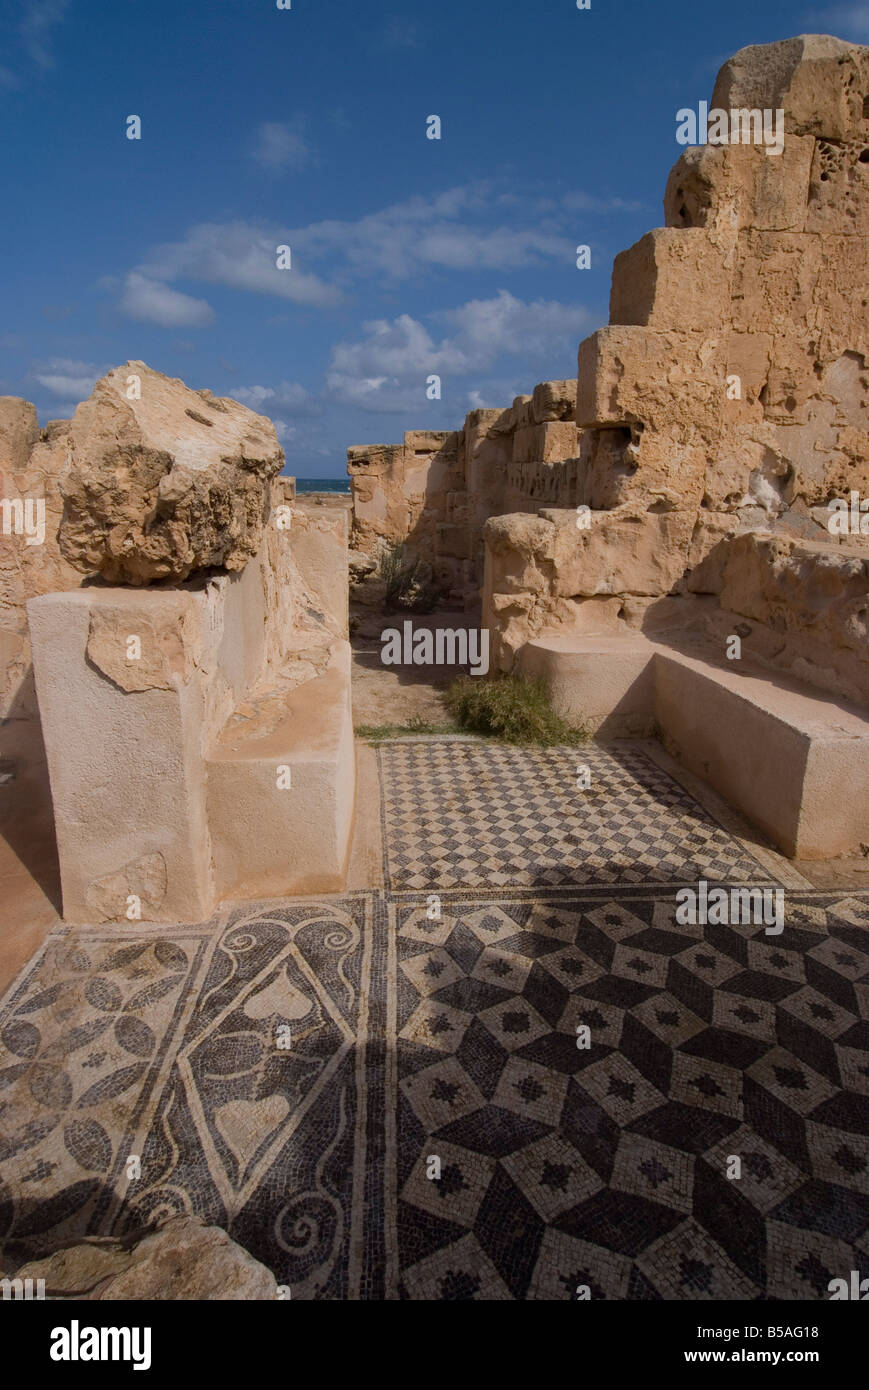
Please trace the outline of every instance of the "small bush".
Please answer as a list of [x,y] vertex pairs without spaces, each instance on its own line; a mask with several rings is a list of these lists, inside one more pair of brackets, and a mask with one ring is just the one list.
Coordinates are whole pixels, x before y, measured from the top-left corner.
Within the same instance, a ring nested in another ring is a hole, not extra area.
[[584,731],[570,726],[552,708],[545,685],[542,681],[514,675],[504,674],[486,678],[468,676],[460,678],[451,685],[445,695],[447,708],[463,731],[499,738],[510,743],[550,745],[579,743],[587,737]]
[[422,613],[431,611],[439,601],[440,592],[433,580],[431,566],[421,559],[407,560],[402,543],[397,543],[388,547],[383,553],[380,564],[380,577],[386,581],[385,606],[388,610],[399,609]]

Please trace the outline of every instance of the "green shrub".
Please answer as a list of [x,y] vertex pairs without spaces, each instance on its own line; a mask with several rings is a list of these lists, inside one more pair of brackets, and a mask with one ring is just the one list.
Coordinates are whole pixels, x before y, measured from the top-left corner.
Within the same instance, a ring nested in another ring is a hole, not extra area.
[[447,708],[463,731],[499,738],[512,743],[549,745],[579,743],[587,737],[586,733],[569,725],[552,708],[545,685],[542,681],[515,675],[502,674],[486,678],[467,676],[459,678],[448,689],[445,696]]
[[440,596],[438,586],[434,583],[431,566],[421,559],[407,560],[402,542],[390,545],[383,553],[380,562],[380,576],[386,581],[385,606],[387,610],[399,609],[416,612],[429,612],[436,606]]

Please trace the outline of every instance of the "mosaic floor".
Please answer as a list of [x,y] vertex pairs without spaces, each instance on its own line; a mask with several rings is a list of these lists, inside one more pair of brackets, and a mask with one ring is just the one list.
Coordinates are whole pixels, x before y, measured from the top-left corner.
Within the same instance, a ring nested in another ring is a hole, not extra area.
[[760,926],[690,926],[675,921],[675,887],[703,877],[772,884],[771,862],[718,823],[647,757],[582,750],[604,792],[589,807],[575,793],[576,749],[529,753],[484,744],[388,744],[380,751],[389,891],[234,911],[203,927],[70,929],[52,936],[0,1006],[0,1239],[14,1258],[80,1235],[132,1230],[167,1212],[193,1211],[225,1227],[301,1299],[577,1299],[579,1289],[604,1299],[826,1298],[829,1280],[869,1266],[869,894],[838,895],[785,886],[785,930],[772,938]]
[[[384,793],[383,824],[388,887],[393,891],[456,889],[494,889],[511,886],[540,887],[583,884],[691,883],[701,877],[737,883],[757,881],[759,863],[665,772],[641,752],[622,747],[617,754],[593,744],[579,749],[529,749],[472,742],[417,742],[406,740],[382,745],[378,752]],[[579,766],[588,768],[590,785],[582,791],[577,787]]]

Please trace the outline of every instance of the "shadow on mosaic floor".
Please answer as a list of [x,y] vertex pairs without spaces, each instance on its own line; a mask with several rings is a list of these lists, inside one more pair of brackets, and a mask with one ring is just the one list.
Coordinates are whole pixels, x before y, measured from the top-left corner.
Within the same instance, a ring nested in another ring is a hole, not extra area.
[[53,936],[0,1013],[1,1215],[6,1259],[32,1255],[84,1234],[126,1231],[187,1210],[225,1227],[300,1298],[571,1299],[584,1284],[595,1298],[824,1298],[828,1282],[866,1264],[869,1196],[866,1142],[869,1077],[869,904],[864,898],[788,892],[786,930],[773,940],[757,927],[679,926],[672,891],[602,888],[557,895],[526,892],[499,900],[444,894],[439,918],[417,903],[370,895],[236,915],[220,926],[161,933],[70,931]]

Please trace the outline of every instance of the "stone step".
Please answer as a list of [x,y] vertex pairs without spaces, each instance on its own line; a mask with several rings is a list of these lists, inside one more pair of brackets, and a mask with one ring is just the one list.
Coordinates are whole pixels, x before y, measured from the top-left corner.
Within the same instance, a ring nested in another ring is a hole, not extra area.
[[624,635],[562,633],[539,636],[520,652],[520,670],[544,678],[557,712],[602,740],[658,734],[669,752],[721,794],[788,856],[816,860],[861,853],[861,845],[869,844],[869,718],[864,710],[746,661],[724,662],[699,640],[693,647],[652,640],[637,632]]
[[354,807],[355,769],[350,693],[351,650],[348,642],[336,642],[326,673],[263,702],[251,718],[231,719],[206,757],[207,801],[217,893],[220,898],[246,898],[340,891],[344,887]]

